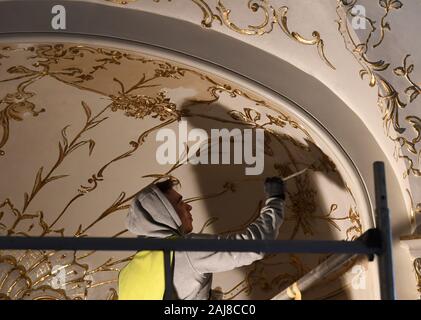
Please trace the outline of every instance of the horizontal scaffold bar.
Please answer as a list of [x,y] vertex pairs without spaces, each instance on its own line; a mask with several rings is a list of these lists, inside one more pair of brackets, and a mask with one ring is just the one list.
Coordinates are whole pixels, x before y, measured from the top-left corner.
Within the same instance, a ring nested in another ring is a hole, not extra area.
[[363,240],[349,241],[298,240],[237,240],[215,239],[162,239],[140,238],[109,238],[87,237],[80,238],[74,237],[19,237],[8,236],[4,237],[0,237],[0,249],[21,250],[29,249],[36,250],[86,250],[119,251],[162,250],[185,251],[211,251],[234,252],[252,252],[275,253],[334,253],[375,254],[379,253],[379,247],[375,245],[371,245]]

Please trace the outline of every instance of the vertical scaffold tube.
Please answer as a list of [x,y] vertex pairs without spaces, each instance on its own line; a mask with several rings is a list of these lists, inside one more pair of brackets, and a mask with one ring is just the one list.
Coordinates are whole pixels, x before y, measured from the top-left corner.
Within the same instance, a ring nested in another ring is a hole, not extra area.
[[374,165],[375,195],[376,201],[376,208],[375,212],[376,216],[376,227],[380,230],[382,246],[378,261],[380,281],[381,300],[395,300],[395,292],[392,251],[392,236],[390,222],[390,217],[387,202],[386,180],[385,173],[385,167],[383,162],[375,162]]

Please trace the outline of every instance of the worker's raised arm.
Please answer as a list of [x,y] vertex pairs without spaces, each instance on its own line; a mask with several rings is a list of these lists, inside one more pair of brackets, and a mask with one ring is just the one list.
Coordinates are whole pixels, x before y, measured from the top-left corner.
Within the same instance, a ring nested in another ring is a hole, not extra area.
[[[284,189],[284,182],[278,177],[265,179],[265,191],[266,197],[265,206],[261,209],[259,217],[242,231],[224,235],[191,234],[189,237],[196,239],[221,239],[244,240],[275,240],[279,233],[279,229],[284,219],[284,210],[283,208],[285,196]],[[264,253],[246,252],[186,252],[187,255],[194,269],[200,273],[209,273],[227,271],[249,264],[264,257]]]

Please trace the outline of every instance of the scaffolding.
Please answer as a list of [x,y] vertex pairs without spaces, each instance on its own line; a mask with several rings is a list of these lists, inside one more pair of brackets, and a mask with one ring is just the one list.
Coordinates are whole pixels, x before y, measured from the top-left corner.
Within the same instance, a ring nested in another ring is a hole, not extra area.
[[[99,238],[89,237],[85,238],[65,237],[0,237],[0,249],[19,250],[83,250],[118,251],[161,250],[168,256],[171,251],[213,251],[279,253],[328,253],[332,254],[328,259],[298,280],[290,287],[275,296],[272,300],[283,300],[292,298],[291,291],[305,291],[317,282],[348,262],[358,257],[366,255],[372,263],[376,255],[377,257],[380,279],[380,296],[382,300],[395,300],[395,292],[392,253],[392,240],[389,211],[387,205],[387,198],[384,162],[375,162],[373,166],[374,170],[375,190],[375,222],[376,228],[370,229],[354,241],[294,240],[233,240],[177,239],[119,238]],[[168,260],[165,264],[166,285],[167,291],[172,285],[172,274]]]

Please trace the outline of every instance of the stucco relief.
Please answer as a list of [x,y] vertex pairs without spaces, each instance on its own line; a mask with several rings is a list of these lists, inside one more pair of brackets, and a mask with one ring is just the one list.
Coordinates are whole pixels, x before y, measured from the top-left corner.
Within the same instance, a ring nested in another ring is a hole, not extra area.
[[[288,16],[289,7],[284,5],[282,6],[270,0],[243,1],[238,8],[238,3],[235,4],[235,9],[230,8],[232,4],[221,0],[214,3],[210,1],[200,0],[187,0],[186,5],[193,5],[201,8],[202,16],[201,25],[206,28],[212,28],[215,22],[226,27],[232,31],[243,35],[252,36],[262,36],[270,33],[274,31],[274,27],[278,26],[281,31],[292,40],[302,45],[315,46],[322,61],[330,68],[335,69],[335,67],[327,57],[325,51],[325,43],[320,34],[317,30],[312,31],[311,37],[306,37],[296,31],[291,31]],[[245,12],[247,10],[250,14],[246,26],[242,26],[244,23],[241,18],[239,23],[231,17],[231,13]],[[127,1],[113,0],[105,0],[107,1],[123,5],[138,1],[136,0]],[[158,3],[162,0],[153,0],[154,2]]]
[[[240,229],[252,221],[262,204],[262,181],[244,176],[244,168],[240,165],[213,166],[209,165],[194,166],[181,159],[175,164],[162,166],[156,163],[155,152],[158,144],[154,137],[160,128],[173,128],[176,132],[179,120],[186,120],[191,128],[260,128],[265,130],[265,176],[278,174],[285,176],[304,168],[311,169],[288,183],[286,223],[281,228],[281,239],[354,239],[370,226],[370,212],[360,212],[361,199],[355,199],[352,175],[338,159],[334,148],[321,131],[316,131],[282,104],[276,103],[220,77],[164,58],[109,48],[67,43],[42,43],[38,44],[2,45],[0,54],[7,56],[0,67],[2,124],[7,113],[10,95],[20,90],[29,109],[21,115],[23,121],[8,121],[1,131],[3,153],[0,158],[1,184],[0,205],[0,230],[2,235],[17,236],[39,236],[60,235],[80,237],[91,236],[121,237],[130,236],[124,226],[124,217],[130,201],[143,186],[162,177],[171,176],[179,181],[187,202],[193,205],[195,232],[225,233]],[[124,253],[90,252],[4,251],[0,252],[0,292],[3,299],[115,299],[117,272],[132,256]],[[263,260],[243,269],[217,275],[214,285],[221,288],[224,299],[245,298],[268,299],[295,281],[327,256],[283,255],[269,255]],[[323,298],[346,297],[355,294],[345,273],[352,267],[351,263],[330,277],[327,282],[304,294],[302,298]]]
[[[421,139],[421,119],[417,111],[418,97],[421,92],[418,84],[414,77],[417,69],[416,64],[411,52],[406,52],[404,57],[390,57],[391,53],[390,49],[392,46],[388,37],[392,37],[393,27],[393,14],[397,20],[401,10],[405,9],[405,2],[397,1],[386,1],[380,0],[373,8],[373,3],[369,4],[365,1],[338,1],[339,30],[344,38],[346,47],[356,58],[363,68],[360,72],[361,77],[369,76],[369,86],[378,86],[378,105],[384,125],[385,133],[395,144],[395,155],[396,160],[405,162],[407,170],[402,175],[403,179],[411,178],[416,185],[421,174],[419,163],[421,155],[420,143]],[[361,18],[366,20],[368,30],[353,30],[351,25],[354,18],[353,8],[360,5],[366,6],[368,16]],[[410,193],[411,201],[420,201],[417,195],[413,198]],[[415,225],[415,215],[411,214],[411,220]]]

